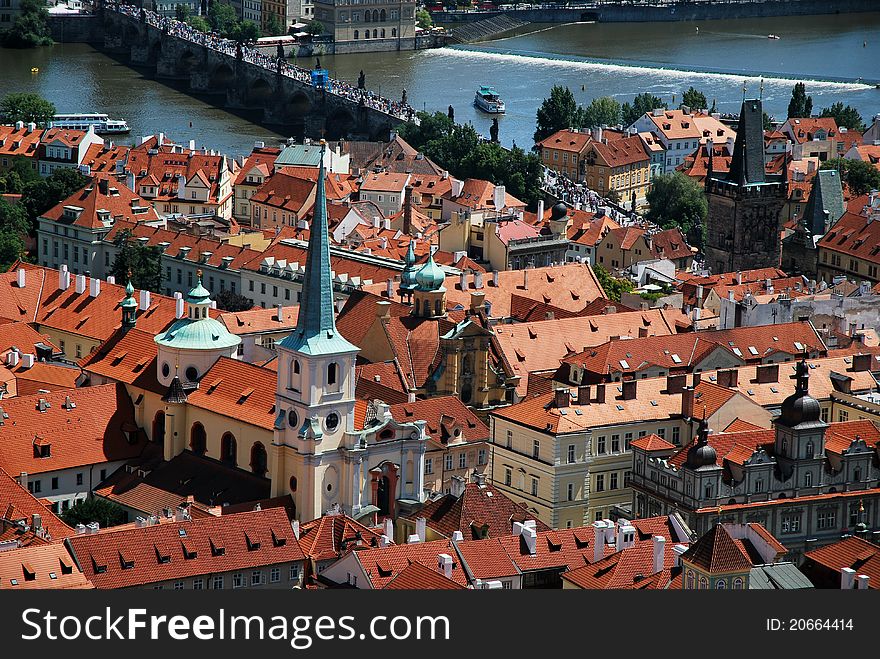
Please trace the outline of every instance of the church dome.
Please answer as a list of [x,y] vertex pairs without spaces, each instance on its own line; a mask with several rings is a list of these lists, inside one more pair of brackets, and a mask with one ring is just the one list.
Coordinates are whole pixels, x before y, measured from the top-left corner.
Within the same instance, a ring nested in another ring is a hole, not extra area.
[[153,340],[161,347],[182,350],[215,350],[236,347],[241,343],[241,338],[229,332],[225,325],[209,316],[209,310],[212,304],[209,291],[202,286],[201,272],[199,272],[197,285],[185,296],[188,312],[186,316],[177,320],[166,330],[158,334]]
[[784,400],[781,406],[781,413],[777,422],[790,428],[806,425],[822,423],[821,418],[821,408],[819,402],[808,393],[808,378],[809,368],[804,360],[797,363],[797,377],[798,381],[796,391]]
[[427,263],[416,273],[415,278],[420,290],[425,291],[441,291],[445,282],[445,273],[435,262],[432,253],[428,259]]
[[697,442],[688,450],[686,463],[688,467],[695,469],[702,467],[715,466],[717,463],[717,454],[715,449],[708,443],[710,431],[707,420],[704,418],[699,421]]
[[568,208],[563,202],[559,202],[551,208],[551,220],[560,220],[566,217],[568,213]]
[[129,281],[125,289],[126,296],[121,303],[122,308],[132,308],[137,307],[137,302],[135,301],[133,296],[134,292],[134,288],[131,282]]

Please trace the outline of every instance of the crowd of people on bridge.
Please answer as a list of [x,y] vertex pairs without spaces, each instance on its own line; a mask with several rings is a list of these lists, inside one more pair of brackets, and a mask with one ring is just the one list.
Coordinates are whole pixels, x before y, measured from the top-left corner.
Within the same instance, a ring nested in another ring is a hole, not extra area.
[[[147,24],[159,28],[165,33],[245,61],[250,63],[308,84],[312,84],[312,71],[293,65],[284,59],[263,54],[254,48],[223,37],[213,32],[202,32],[183,22],[136,6],[120,4],[111,7],[120,13],[140,20],[142,16]],[[415,121],[415,110],[403,99],[399,101],[390,100],[370,91],[337,79],[327,78],[324,88],[327,92],[344,98],[406,121]]]
[[588,211],[595,213],[601,208],[605,208],[605,213],[613,220],[622,226],[640,226],[649,230],[653,229],[660,230],[645,220],[635,212],[628,211],[621,206],[604,198],[595,191],[588,188],[585,183],[576,182],[548,168],[544,168],[544,178],[542,188],[551,195],[576,209]]

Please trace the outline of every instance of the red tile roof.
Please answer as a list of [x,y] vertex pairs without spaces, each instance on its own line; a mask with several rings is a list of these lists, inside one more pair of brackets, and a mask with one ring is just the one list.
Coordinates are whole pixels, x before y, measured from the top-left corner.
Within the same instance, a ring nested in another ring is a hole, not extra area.
[[682,560],[695,565],[703,570],[712,574],[720,573],[743,572],[750,570],[754,564],[753,557],[755,551],[748,540],[742,540],[732,537],[723,524],[716,524],[693,544],[689,548],[682,556]]
[[341,557],[349,551],[366,547],[378,547],[382,534],[343,514],[326,514],[321,517],[302,524],[300,528],[300,545],[305,555],[315,561],[333,560]]
[[79,362],[84,371],[163,395],[167,389],[158,382],[156,361],[158,349],[153,333],[134,328],[127,331],[119,329],[95,351]]
[[652,432],[651,434],[638,438],[631,443],[631,446],[648,452],[655,451],[659,451],[674,450],[676,447],[662,438]]
[[825,250],[843,254],[875,263],[880,263],[880,222],[873,221],[868,216],[847,211],[817,243],[817,247],[820,251]]
[[203,376],[200,381],[200,387],[189,394],[187,400],[188,404],[250,424],[270,431],[274,429],[275,411],[275,392],[277,384],[277,372],[227,357],[221,357]]
[[693,253],[685,237],[679,228],[674,228],[662,231],[655,234],[650,237],[651,247],[657,258],[672,259],[679,259],[692,257]]
[[592,139],[590,133],[564,129],[556,132],[536,144],[536,147],[547,148],[576,153],[581,153],[583,150]]
[[268,308],[255,308],[247,311],[235,312],[222,312],[218,318],[226,327],[229,332],[236,335],[263,333],[271,333],[285,331],[290,332],[295,328],[298,317],[299,305],[283,307],[281,320],[279,321],[277,308],[273,306]]
[[22,521],[29,526],[33,526],[33,514],[38,514],[42,519],[42,526],[48,534],[49,538],[60,538],[72,531],[53,511],[35,498],[26,488],[22,486],[4,470],[0,467],[0,521],[0,528],[5,527],[5,522],[15,523]]
[[869,575],[869,589],[880,589],[880,547],[857,537],[852,536],[806,553],[805,558],[839,574],[844,567],[856,570],[858,575]]
[[196,177],[203,181],[208,189],[208,204],[221,204],[233,194],[231,185],[224,196],[220,196],[220,184],[224,177],[231,174],[226,156],[192,152],[187,149],[172,153],[172,148],[165,146],[156,153],[151,153],[154,148],[145,143],[130,150],[125,170],[134,174],[138,189],[143,185],[156,185],[149,182],[149,176],[160,183],[156,195],[150,197],[150,201],[157,202],[177,200],[183,202],[191,200],[178,199],[178,176],[183,176],[188,184]]
[[391,405],[390,412],[395,420],[402,423],[417,420],[426,420],[426,430],[435,441],[444,445],[462,439],[467,443],[489,439],[489,428],[456,396],[440,396]]
[[[36,474],[133,458],[140,454],[147,444],[145,436],[139,431],[135,422],[134,407],[123,384],[108,384],[103,385],[14,398],[3,401],[3,408],[8,417],[0,428],[0,464],[6,472]],[[39,458],[35,447],[49,445],[50,456]],[[42,411],[41,400],[50,406]],[[67,405],[68,397],[73,406]]]
[[13,125],[0,125],[0,156],[9,157],[18,157],[33,158],[36,156],[41,136],[43,131],[39,130],[29,130],[26,123],[22,128],[18,129]]
[[400,572],[383,588],[387,590],[460,590],[466,587],[417,562],[413,562]]
[[[464,180],[461,193],[457,197],[449,195],[450,200],[461,206],[476,210],[494,209],[499,211],[504,209],[495,209],[494,198],[495,185],[490,181],[469,178]],[[512,195],[505,192],[504,208],[525,208],[526,204]]]
[[588,147],[588,151],[592,149],[606,166],[614,168],[637,164],[647,165],[649,159],[640,137],[632,136],[605,142],[592,141]]
[[32,546],[0,552],[0,590],[59,589],[93,589],[93,585],[76,565],[64,544],[58,543]]
[[369,579],[373,589],[382,589],[411,564],[417,562],[441,575],[441,571],[438,567],[438,554],[449,554],[453,558],[452,581],[462,586],[468,586],[468,581],[459,558],[451,541],[437,539],[437,541],[413,543],[401,545],[390,545],[383,548],[365,549],[355,552],[355,556]]
[[[654,587],[654,581],[648,578],[660,574],[653,571],[653,540],[639,543],[610,555],[595,563],[580,567],[564,574],[563,579],[583,589],[641,589]],[[676,554],[672,547],[677,543],[671,542],[667,536],[664,551],[663,569],[668,572],[673,569],[676,561]]]
[[72,536],[69,542],[86,576],[100,589],[133,587],[164,581],[243,570],[263,568],[272,565],[304,561],[304,557],[283,507],[115,531],[111,528],[102,533]]

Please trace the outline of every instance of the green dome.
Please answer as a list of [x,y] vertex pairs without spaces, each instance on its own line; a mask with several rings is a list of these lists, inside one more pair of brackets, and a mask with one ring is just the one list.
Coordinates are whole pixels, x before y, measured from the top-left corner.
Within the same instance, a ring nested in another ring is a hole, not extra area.
[[190,290],[186,298],[187,303],[196,305],[201,304],[210,303],[210,292],[202,285],[201,276],[200,274],[196,286]]
[[137,302],[133,299],[134,288],[129,280],[125,290],[126,296],[120,305],[124,308],[128,308],[137,307]]
[[160,346],[177,349],[192,350],[210,350],[230,348],[238,346],[242,342],[239,337],[230,333],[223,324],[212,318],[193,319],[189,318],[181,318],[164,331],[157,335],[154,340]]
[[443,285],[445,282],[445,273],[435,262],[433,258],[433,254],[430,254],[427,262],[415,275],[416,281],[420,290],[425,291],[438,291],[443,290]]
[[401,288],[406,289],[411,289],[415,288],[417,284],[416,277],[416,267],[415,269],[416,257],[414,247],[415,240],[411,239],[405,259],[405,267],[401,274]]

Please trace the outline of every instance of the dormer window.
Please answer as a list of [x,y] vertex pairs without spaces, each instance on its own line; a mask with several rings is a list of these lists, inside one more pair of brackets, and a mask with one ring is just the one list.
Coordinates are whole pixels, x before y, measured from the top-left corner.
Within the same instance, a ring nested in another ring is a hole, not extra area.
[[37,435],[34,440],[33,444],[34,458],[47,458],[51,457],[51,443],[41,436]]

